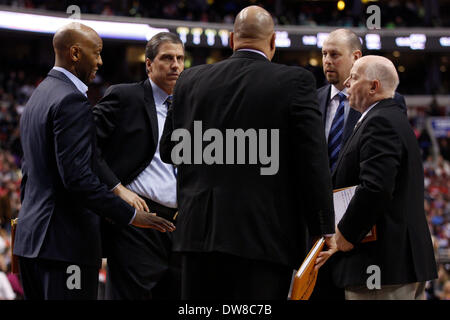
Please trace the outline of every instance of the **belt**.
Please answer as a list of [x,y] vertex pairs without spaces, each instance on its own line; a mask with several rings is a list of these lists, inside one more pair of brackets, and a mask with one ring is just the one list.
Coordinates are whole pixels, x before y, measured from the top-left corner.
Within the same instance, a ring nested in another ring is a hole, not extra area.
[[178,209],[176,208],[170,208],[160,204],[147,198],[141,196],[142,199],[144,199],[148,206],[150,210],[150,212],[155,213],[159,216],[173,223],[175,223],[178,213]]

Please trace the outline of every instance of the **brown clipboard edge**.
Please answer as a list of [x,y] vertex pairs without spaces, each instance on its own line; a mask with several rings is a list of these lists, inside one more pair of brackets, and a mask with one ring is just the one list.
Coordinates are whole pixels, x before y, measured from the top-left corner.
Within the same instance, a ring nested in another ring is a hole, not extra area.
[[[296,280],[298,279],[297,274],[301,268],[303,264],[303,262],[299,268],[296,272],[294,276],[293,284],[290,295],[290,300],[308,300],[314,290],[318,275],[318,271],[315,270],[313,265],[312,274],[313,272],[313,277],[307,285],[307,289],[303,293],[301,296],[297,292],[301,290],[297,288],[298,285]],[[312,259],[305,269],[308,269],[309,266],[314,263],[317,258],[318,254],[322,251],[325,245],[325,241],[323,241],[318,250],[315,256],[315,259]],[[312,252],[312,251],[316,245],[323,237],[321,237],[316,241],[309,251],[305,258],[305,261],[308,257]]]

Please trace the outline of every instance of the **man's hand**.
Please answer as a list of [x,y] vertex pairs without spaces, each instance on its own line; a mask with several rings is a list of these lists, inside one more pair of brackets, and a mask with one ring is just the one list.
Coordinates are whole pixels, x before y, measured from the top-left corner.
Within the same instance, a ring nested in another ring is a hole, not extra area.
[[320,252],[315,262],[315,270],[319,270],[319,268],[323,266],[328,259],[336,252],[337,252],[337,248],[335,238],[334,234],[333,236],[329,237],[325,237],[325,244],[328,250]]
[[145,211],[150,212],[150,211],[145,201],[132,191],[128,189],[121,184],[119,184],[113,191],[114,195],[115,194],[132,206],[136,209]]
[[175,226],[170,222],[163,218],[158,216],[154,213],[150,213],[140,210],[136,210],[136,216],[131,224],[136,227],[145,228],[152,228],[162,232],[166,232],[167,231],[171,232],[175,230]]
[[340,251],[344,251],[344,252],[352,250],[354,248],[353,244],[347,241],[339,230],[337,226],[336,228],[336,232],[335,239],[337,247],[338,250]]

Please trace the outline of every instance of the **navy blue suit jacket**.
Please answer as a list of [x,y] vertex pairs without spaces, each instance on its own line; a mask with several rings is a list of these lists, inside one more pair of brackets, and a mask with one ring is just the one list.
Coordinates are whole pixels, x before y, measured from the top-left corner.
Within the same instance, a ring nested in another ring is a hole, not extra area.
[[63,73],[52,69],[47,76],[30,97],[20,121],[20,130],[24,156],[21,196],[22,202],[16,234],[14,253],[19,256],[30,258],[40,258],[77,263],[84,265],[99,265],[101,260],[100,215],[124,225],[128,224],[134,213],[134,209],[112,193],[99,180],[93,171],[95,146],[95,132],[92,113],[87,99]]
[[[331,83],[323,86],[317,90],[319,106],[320,110],[322,112],[323,122],[325,126],[327,111],[327,107],[330,99],[331,89]],[[351,107],[346,121],[343,135],[342,145],[343,147],[350,136],[355,126],[361,115],[362,114]],[[403,96],[396,92],[394,98],[394,99],[401,108],[406,115],[406,106],[405,101]]]

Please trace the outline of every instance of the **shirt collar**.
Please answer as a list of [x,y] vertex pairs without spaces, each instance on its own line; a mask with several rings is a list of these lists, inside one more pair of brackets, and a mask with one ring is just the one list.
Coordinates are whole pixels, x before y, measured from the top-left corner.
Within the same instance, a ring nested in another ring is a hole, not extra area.
[[377,104],[378,104],[379,101],[378,101],[374,103],[367,108],[362,114],[359,120],[357,121],[360,122],[361,122],[368,112]]
[[67,76],[73,83],[80,92],[87,97],[88,86],[85,84],[78,78],[75,75],[64,68],[55,66],[52,68],[60,72],[61,72]]
[[254,49],[239,49],[236,51],[247,51],[257,53],[263,56],[267,59],[269,60],[265,53],[264,53],[261,51]]
[[169,95],[151,80],[150,76],[149,79],[152,88],[155,105],[163,105]]
[[330,100],[334,99],[339,92],[342,92],[348,99],[347,89],[346,87],[341,91],[337,89],[333,84],[331,87]]

